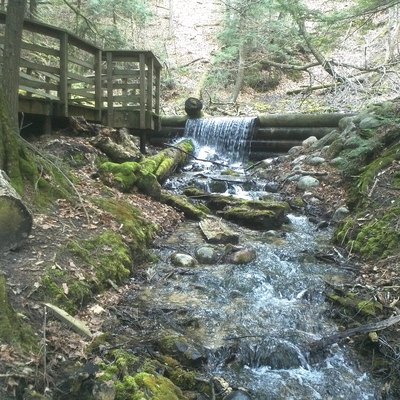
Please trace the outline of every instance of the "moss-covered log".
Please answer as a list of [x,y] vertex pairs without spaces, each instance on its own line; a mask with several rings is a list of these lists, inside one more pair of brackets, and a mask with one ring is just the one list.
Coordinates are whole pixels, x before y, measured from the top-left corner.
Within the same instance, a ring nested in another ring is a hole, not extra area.
[[161,184],[179,167],[185,164],[194,150],[194,146],[190,140],[184,140],[175,146],[165,149],[153,156],[148,157],[140,163],[134,162],[127,162],[120,164],[109,162],[103,163],[99,169],[100,176],[105,183],[118,187],[121,191],[128,192],[135,188],[139,189],[142,193],[149,195],[157,199],[161,197]]
[[4,171],[0,170],[0,251],[18,248],[26,240],[30,233],[32,226],[32,216],[20,197],[11,185]]

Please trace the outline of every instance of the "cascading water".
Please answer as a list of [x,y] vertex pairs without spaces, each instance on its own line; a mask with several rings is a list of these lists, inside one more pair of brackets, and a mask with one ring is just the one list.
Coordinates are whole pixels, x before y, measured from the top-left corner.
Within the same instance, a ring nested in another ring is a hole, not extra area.
[[[316,230],[314,225],[304,216],[289,215],[290,223],[283,232],[252,231],[238,226],[231,226],[240,234],[240,243],[256,250],[257,258],[248,264],[238,265],[217,261],[212,265],[199,265],[186,271],[178,271],[168,261],[173,252],[192,254],[201,246],[205,245],[196,223],[186,222],[158,249],[160,262],[153,270],[158,272],[149,285],[136,300],[136,308],[144,310],[147,306],[157,318],[156,330],[173,331],[208,350],[206,370],[208,377],[221,377],[233,387],[245,387],[250,394],[239,394],[233,399],[272,400],[338,400],[371,400],[380,398],[376,383],[360,368],[352,351],[345,346],[333,345],[323,354],[313,358],[309,344],[338,330],[329,317],[329,309],[323,293],[324,281],[330,277],[344,280],[350,273],[333,264],[321,262],[314,254],[329,247],[329,232]],[[243,161],[253,120],[223,118],[207,120],[189,120],[186,127],[186,136],[192,137],[204,158],[213,154],[218,156],[218,162],[224,155],[232,162]],[[193,184],[197,176],[220,180],[222,173],[197,160],[170,185],[178,192],[181,185]],[[241,177],[229,177],[233,182],[236,195],[248,195],[242,187],[239,191]],[[269,195],[262,192],[255,195],[261,198]],[[188,180],[181,177],[192,173]]]
[[[308,344],[336,331],[335,325],[328,317],[328,308],[322,292],[323,280],[333,276],[344,278],[344,273],[334,265],[318,261],[312,254],[323,248],[328,240],[326,234],[316,230],[306,217],[290,215],[291,229],[281,241],[272,240],[269,232],[254,232],[238,227],[242,242],[257,250],[257,259],[249,264],[240,266],[227,263],[198,266],[184,274],[174,275],[166,284],[164,280],[156,281],[142,294],[141,300],[145,303],[151,299],[152,307],[168,311],[168,320],[164,328],[172,329],[208,350],[208,375],[221,377],[235,387],[244,387],[251,393],[251,397],[236,397],[240,399],[265,400],[339,400],[367,400],[380,399],[372,379],[358,367],[355,355],[345,346],[334,345],[319,359],[311,359]],[[171,246],[176,251],[191,253],[204,241],[196,231],[196,224],[190,224],[180,228],[167,242],[168,249],[161,251],[161,260],[169,259]],[[171,276],[174,270],[162,261],[157,267],[163,276]]]
[[219,117],[215,118],[187,119],[185,129],[185,137],[192,138],[195,142],[198,157],[210,159],[215,155],[220,160],[224,160],[233,163],[241,163],[246,161],[250,150],[250,143],[255,123],[255,118],[245,117]]

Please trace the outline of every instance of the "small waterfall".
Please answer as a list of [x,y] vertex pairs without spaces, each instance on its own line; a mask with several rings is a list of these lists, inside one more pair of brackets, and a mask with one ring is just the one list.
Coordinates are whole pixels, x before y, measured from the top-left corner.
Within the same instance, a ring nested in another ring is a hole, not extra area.
[[[255,118],[249,117],[219,117],[215,118],[187,119],[185,129],[185,136],[193,139],[198,148],[197,152],[199,157],[210,159],[210,157],[218,158],[219,160],[223,159],[232,163],[242,163],[246,161],[249,155],[251,140],[255,123]],[[202,150],[205,155],[204,157],[199,156],[200,148]]]

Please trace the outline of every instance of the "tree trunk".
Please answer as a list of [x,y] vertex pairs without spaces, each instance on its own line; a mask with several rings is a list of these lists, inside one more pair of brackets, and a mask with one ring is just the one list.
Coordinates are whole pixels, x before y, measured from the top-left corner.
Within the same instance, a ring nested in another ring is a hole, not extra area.
[[16,130],[18,129],[18,98],[19,76],[19,71],[21,48],[23,23],[26,5],[26,0],[14,0],[8,2],[4,41],[3,63],[2,76],[2,85],[6,103],[10,114],[10,123],[12,128]]
[[12,187],[5,173],[0,170],[0,251],[5,251],[18,248],[22,245],[29,235],[32,227],[32,216],[31,214],[17,193]]
[[238,69],[235,84],[233,91],[232,98],[232,103],[236,103],[237,100],[243,85],[245,70],[245,66],[247,50],[247,46],[246,42],[241,41],[240,45],[239,46],[239,58]]

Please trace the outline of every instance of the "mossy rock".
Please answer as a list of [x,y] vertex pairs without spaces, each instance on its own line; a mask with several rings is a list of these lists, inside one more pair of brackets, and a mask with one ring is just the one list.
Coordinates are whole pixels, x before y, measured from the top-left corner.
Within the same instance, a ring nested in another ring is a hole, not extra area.
[[189,339],[183,336],[174,334],[164,336],[159,342],[158,345],[161,352],[166,355],[173,357],[181,363],[186,366],[193,367],[200,367],[205,360],[205,357],[201,350],[196,347]]
[[196,220],[200,220],[204,218],[209,214],[209,210],[205,207],[201,205],[197,205],[192,203],[189,198],[183,195],[173,195],[165,191],[162,192],[161,201],[173,207],[184,213],[184,215],[188,218]]
[[116,397],[117,400],[140,400],[144,399],[149,400],[184,400],[185,398],[181,390],[169,379],[157,373],[157,370],[162,370],[166,367],[156,359],[144,359],[129,352],[121,349],[113,351],[107,355],[105,362],[99,365],[101,372],[97,374],[97,380],[104,382],[115,381]]
[[[143,372],[131,377],[125,377],[122,384],[116,383],[117,395],[116,399],[147,400],[186,400],[186,398],[183,394],[180,388],[173,384],[173,382],[167,378],[160,375],[154,375]],[[128,397],[125,397],[127,383],[129,383],[129,391],[134,388],[134,393],[128,393]]]

